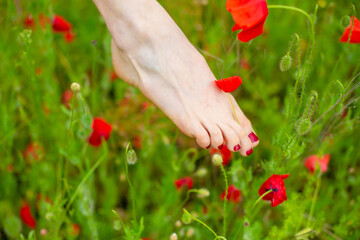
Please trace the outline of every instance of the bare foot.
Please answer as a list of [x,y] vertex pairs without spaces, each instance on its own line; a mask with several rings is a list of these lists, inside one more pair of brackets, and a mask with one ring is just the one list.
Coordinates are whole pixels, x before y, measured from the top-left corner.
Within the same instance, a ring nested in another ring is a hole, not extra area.
[[[214,82],[215,78],[202,55],[196,50],[162,7],[156,1],[136,0],[130,0],[142,2],[145,6],[144,15],[138,12],[142,17],[143,25],[136,21],[130,25],[126,19],[128,30],[108,23],[116,20],[107,18],[103,15],[113,37],[112,46],[112,55],[115,72],[128,83],[137,87],[174,122],[179,129],[185,134],[196,139],[197,143],[204,148],[213,147],[217,149],[221,148],[224,142],[231,151],[238,151],[244,156],[250,155],[255,147],[259,142],[250,123],[232,97],[232,99],[240,124],[236,121],[228,94],[221,91]],[[124,36],[120,35],[125,31],[132,32]],[[143,33],[140,28],[145,28],[149,33]]]

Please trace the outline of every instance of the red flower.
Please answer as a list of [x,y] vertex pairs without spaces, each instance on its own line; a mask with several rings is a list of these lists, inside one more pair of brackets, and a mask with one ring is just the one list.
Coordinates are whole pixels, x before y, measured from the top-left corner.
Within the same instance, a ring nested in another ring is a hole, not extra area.
[[350,25],[345,29],[343,34],[340,40],[340,42],[347,42],[349,38],[352,25],[353,23],[353,27],[350,39],[350,43],[360,43],[360,21],[355,17],[353,17],[352,16]]
[[[239,203],[241,199],[241,191],[233,185],[230,185],[228,188],[228,190],[227,197],[226,197],[228,201],[236,203]],[[221,195],[220,197],[223,201],[225,198],[226,190]]]
[[178,190],[184,186],[187,186],[188,189],[191,189],[193,186],[193,179],[190,177],[185,177],[180,179],[179,179],[174,182],[175,185],[177,189]]
[[285,174],[287,175],[273,175],[262,184],[258,192],[260,196],[262,195],[271,189],[273,190],[261,199],[265,200],[271,201],[271,206],[274,207],[280,204],[287,199],[286,193],[286,189],[283,180],[287,178],[288,178],[289,174]]
[[36,143],[30,143],[27,147],[23,152],[23,156],[28,163],[30,164],[31,162],[40,160],[43,156],[44,155],[44,151],[40,144],[35,142]]
[[70,229],[70,231],[69,232],[71,236],[75,237],[79,235],[81,231],[81,229],[80,225],[76,224],[77,223],[72,223]]
[[306,168],[312,173],[314,173],[314,172],[318,164],[320,167],[321,172],[324,173],[328,170],[328,166],[330,159],[330,154],[327,154],[323,156],[320,158],[316,155],[312,155],[307,158],[306,158],[304,163]]
[[50,23],[51,22],[49,18],[47,17],[42,13],[40,13],[38,17],[40,25],[43,31],[46,27],[46,23]]
[[35,22],[31,14],[27,14],[23,22],[25,27],[28,28],[32,28],[32,30],[35,26]]
[[232,31],[242,30],[238,35],[238,39],[242,42],[247,42],[253,39],[263,33],[263,27],[265,22],[268,15],[268,11],[267,4],[265,0],[227,0],[226,8],[231,14],[235,23],[234,28],[233,26]]
[[216,154],[214,153],[220,152],[222,156],[223,162],[223,166],[225,166],[229,164],[232,156],[232,152],[228,149],[226,145],[222,145],[224,146],[219,150],[215,149],[211,149],[210,152],[212,154]]
[[134,148],[139,149],[141,149],[142,145],[142,140],[140,136],[138,135],[134,137],[133,140],[133,144]]
[[72,100],[73,96],[73,92],[70,90],[65,90],[67,91],[63,91],[65,92],[63,93],[61,101],[62,101],[62,104],[64,104],[66,108],[70,109],[70,101]]
[[71,30],[72,26],[68,21],[66,21],[64,17],[57,15],[55,15],[52,21],[52,29],[56,32],[69,32]]
[[112,82],[115,81],[118,77],[114,70],[112,70],[110,77],[110,78]]
[[76,36],[73,32],[69,31],[68,32],[64,34],[64,38],[65,42],[70,43],[74,41],[76,37]]
[[35,229],[37,224],[36,221],[32,215],[30,207],[31,206],[27,203],[25,203],[21,206],[20,211],[20,216],[24,223],[29,227],[33,229]]
[[110,136],[110,134],[112,130],[112,126],[100,118],[94,118],[92,125],[93,132],[92,133],[88,140],[91,145],[96,146],[100,146],[102,142],[102,138],[104,138],[106,141]]
[[228,78],[215,81],[216,85],[222,90],[227,93],[235,91],[241,84],[242,83],[242,79],[241,78],[237,76],[233,76]]

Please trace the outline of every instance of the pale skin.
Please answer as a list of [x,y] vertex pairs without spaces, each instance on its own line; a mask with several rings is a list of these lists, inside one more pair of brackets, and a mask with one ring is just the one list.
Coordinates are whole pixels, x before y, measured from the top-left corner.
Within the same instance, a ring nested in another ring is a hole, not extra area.
[[231,96],[239,122],[237,122],[228,94],[220,90],[213,81],[217,79],[210,69],[203,56],[196,50],[173,20],[157,1],[153,0],[93,0],[103,17],[112,36],[111,46],[113,63],[116,74],[123,80],[137,88],[169,117],[180,130],[189,137],[194,137],[200,147],[207,148],[211,146],[216,149],[222,148],[225,142],[230,151],[237,151],[244,156],[250,155],[254,147],[258,145],[259,141],[248,136],[254,132],[251,123]]

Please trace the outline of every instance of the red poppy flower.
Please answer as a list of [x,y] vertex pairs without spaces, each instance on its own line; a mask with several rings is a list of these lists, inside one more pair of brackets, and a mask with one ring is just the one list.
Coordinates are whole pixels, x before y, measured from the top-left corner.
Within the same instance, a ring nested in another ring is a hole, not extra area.
[[67,21],[66,21],[64,17],[57,15],[56,14],[52,20],[52,29],[56,32],[65,32],[65,33],[70,31],[72,27],[72,25]]
[[220,152],[222,156],[223,162],[223,166],[225,166],[229,164],[232,156],[232,152],[228,149],[226,145],[222,145],[224,146],[219,150],[215,149],[212,149],[211,148],[210,153],[213,154]]
[[93,132],[92,133],[88,140],[91,145],[96,146],[100,146],[102,142],[102,138],[104,138],[106,141],[110,136],[110,134],[112,130],[112,126],[109,124],[104,120],[100,118],[94,118],[92,125]]
[[33,229],[35,229],[37,224],[36,221],[31,212],[30,205],[27,203],[25,203],[21,206],[20,211],[20,216],[23,222],[29,227]]
[[23,22],[25,27],[28,28],[32,28],[32,30],[35,26],[35,22],[31,14],[27,14]]
[[72,237],[75,237],[79,235],[81,231],[81,228],[79,224],[73,223],[72,223],[70,227],[70,231],[69,232]]
[[73,96],[73,92],[70,90],[66,90],[62,95],[62,100],[61,98],[62,104],[64,104],[66,108],[70,109],[70,103],[71,101]]
[[258,192],[260,196],[262,195],[271,189],[273,190],[261,199],[265,200],[271,201],[271,206],[274,207],[280,204],[287,199],[286,193],[286,189],[283,180],[287,178],[288,178],[289,174],[285,174],[287,175],[273,175],[262,184]]
[[[228,188],[228,190],[227,197],[226,197],[228,201],[236,203],[239,203],[241,199],[241,191],[233,185],[230,185]],[[221,195],[220,197],[223,201],[225,198],[226,190]]]
[[113,69],[110,75],[110,78],[112,82],[116,80],[118,77],[114,70]]
[[179,179],[174,182],[175,185],[177,189],[178,190],[184,186],[185,186],[189,189],[191,189],[193,186],[193,179],[190,177],[185,177],[180,179]]
[[142,143],[141,137],[138,135],[134,137],[133,140],[133,144],[134,148],[139,149],[141,149]]
[[237,76],[233,76],[228,78],[215,81],[216,85],[222,90],[225,92],[229,93],[234,91],[241,85],[242,81],[242,79],[241,78]]
[[231,14],[235,23],[234,28],[233,26],[232,31],[242,30],[238,35],[238,39],[242,42],[247,42],[253,39],[263,33],[263,27],[265,22],[268,15],[268,11],[267,4],[265,0],[227,0],[226,8]]
[[25,159],[29,164],[33,162],[34,161],[39,161],[43,156],[44,155],[44,151],[42,147],[41,147],[39,143],[33,142],[35,143],[30,143],[27,147],[23,152],[23,156]]
[[352,16],[350,25],[345,29],[343,34],[340,40],[342,42],[347,42],[349,38],[352,25],[353,23],[353,27],[350,39],[350,43],[360,43],[360,21],[355,17],[353,17]]
[[306,168],[312,173],[314,173],[315,170],[318,164],[320,167],[321,172],[325,173],[328,169],[328,165],[330,160],[330,154],[327,154],[319,158],[318,155],[312,155],[305,159],[304,163]]
[[76,36],[73,32],[69,31],[68,32],[64,34],[64,38],[65,42],[70,43],[74,41],[76,37]]

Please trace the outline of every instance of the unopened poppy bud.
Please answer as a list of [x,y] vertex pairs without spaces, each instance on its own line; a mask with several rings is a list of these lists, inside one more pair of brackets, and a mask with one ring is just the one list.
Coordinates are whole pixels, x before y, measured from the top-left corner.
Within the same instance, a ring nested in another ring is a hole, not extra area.
[[204,188],[200,188],[202,189],[198,189],[197,194],[198,192],[197,196],[200,198],[204,198],[209,196],[210,194],[209,190]]
[[177,220],[175,223],[176,228],[177,227],[181,227],[182,224],[181,221]]
[[205,168],[200,168],[196,171],[195,176],[199,177],[203,177],[206,176],[207,172],[207,169]]
[[310,129],[311,129],[312,125],[311,121],[309,119],[305,118],[306,119],[300,119],[297,124],[296,128],[297,132],[299,135],[303,135],[307,134]]
[[127,155],[127,163],[131,165],[134,165],[137,161],[137,156],[135,151],[131,148],[132,149],[128,150]]
[[176,233],[174,233],[170,236],[170,240],[178,240],[178,237]]
[[283,56],[280,62],[280,70],[284,72],[285,71],[289,70],[292,64],[292,59],[290,55],[288,54],[284,56]]
[[343,27],[347,27],[351,24],[351,20],[350,16],[344,16],[341,20],[341,24]]
[[81,89],[81,88],[80,84],[76,83],[77,82],[73,82],[71,85],[71,90],[76,93],[77,91],[78,93]]
[[185,224],[190,224],[192,220],[191,216],[184,208],[184,212],[182,216],[182,222]]
[[193,228],[189,228],[186,234],[186,236],[190,238],[191,237],[193,236],[195,231],[194,230]]
[[219,154],[214,154],[212,157],[212,163],[216,166],[221,166],[223,162],[222,156]]

